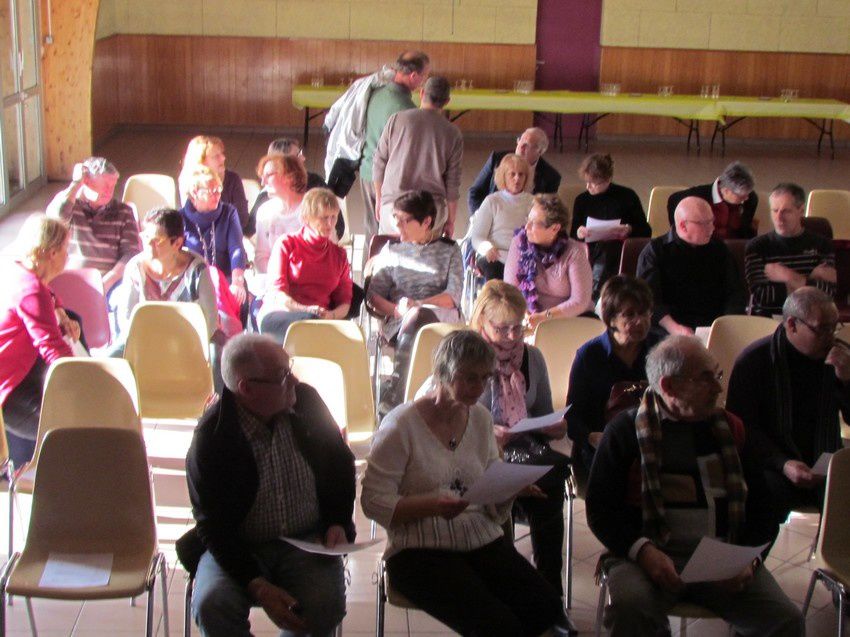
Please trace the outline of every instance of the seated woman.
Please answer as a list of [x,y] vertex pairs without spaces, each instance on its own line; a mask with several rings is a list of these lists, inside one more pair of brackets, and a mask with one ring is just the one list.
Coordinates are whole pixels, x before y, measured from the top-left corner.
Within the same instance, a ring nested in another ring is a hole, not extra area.
[[473,217],[470,233],[471,244],[476,253],[476,265],[486,280],[502,279],[509,246],[516,230],[524,225],[533,203],[533,196],[529,192],[531,185],[531,170],[526,160],[517,154],[509,153],[503,157],[495,173],[495,181],[498,191],[487,196]]
[[225,168],[226,157],[224,143],[219,137],[201,135],[193,138],[189,143],[181,164],[182,168],[178,180],[181,206],[185,204],[191,187],[191,176],[197,165],[204,165],[211,169],[217,176],[222,188],[221,201],[233,206],[237,212],[241,229],[245,228],[248,221],[248,204],[242,181],[238,174]]
[[242,242],[243,236],[236,209],[232,205],[221,201],[221,184],[217,175],[206,166],[199,165],[186,176],[185,182],[188,188],[188,200],[180,211],[185,224],[185,247],[202,256],[206,263],[219,269],[230,284],[230,290],[240,305],[245,304],[247,297],[244,274],[246,258]]
[[[585,158],[579,169],[579,177],[586,183],[586,192],[579,194],[574,202],[571,236],[576,239],[586,241],[593,272],[593,300],[598,299],[603,285],[612,276],[618,273],[623,241],[629,237],[651,237],[651,230],[639,197],[632,189],[612,183],[614,163],[610,155],[594,154]],[[619,220],[620,225],[616,238],[600,241],[594,240],[587,232],[588,218],[610,221]]]
[[20,259],[3,261],[0,295],[0,399],[11,460],[16,467],[30,460],[35,448],[44,383],[49,365],[61,357],[73,356],[72,349],[65,336],[78,340],[80,336],[79,324],[71,320],[61,308],[47,284],[66,268],[70,235],[68,226],[61,220],[38,215],[26,220],[18,239]]
[[289,325],[297,320],[316,319],[342,319],[348,316],[352,299],[352,283],[346,251],[334,243],[336,218],[339,214],[338,200],[330,190],[316,187],[305,195],[300,209],[304,224],[298,232],[281,236],[276,241],[272,249],[267,280],[267,289],[258,317],[261,333],[268,334],[282,343]]
[[512,636],[536,636],[565,620],[558,595],[504,537],[501,524],[509,517],[511,500],[495,505],[472,505],[462,497],[489,465],[500,460],[489,411],[477,402],[493,373],[494,353],[481,336],[468,329],[451,333],[442,340],[435,355],[436,392],[391,410],[374,436],[363,483],[361,502],[365,514],[387,529],[388,540],[384,556],[391,586],[417,606],[462,635]]
[[615,275],[603,286],[600,305],[602,319],[607,328],[605,333],[587,342],[578,349],[570,374],[567,402],[571,406],[567,416],[569,437],[573,442],[573,460],[578,468],[589,471],[594,454],[608,420],[607,411],[612,417],[618,409],[636,406],[645,386],[640,383],[646,380],[645,362],[648,351],[663,338],[662,334],[651,331],[652,294],[645,281],[626,275]]
[[258,208],[257,219],[257,231],[255,237],[256,246],[254,260],[254,266],[257,273],[265,274],[268,268],[270,253],[277,238],[285,234],[297,233],[303,226],[301,211],[302,201],[307,190],[307,174],[302,163],[297,158],[278,155],[265,155],[257,164],[257,173],[270,197]]
[[437,209],[432,195],[425,191],[414,191],[401,196],[395,201],[393,215],[400,233],[400,242],[387,244],[376,257],[370,284],[367,290],[367,300],[377,313],[385,318],[382,330],[384,338],[395,345],[394,371],[389,384],[383,393],[379,411],[384,414],[401,402],[415,334],[422,325],[438,321],[457,322],[460,316],[459,311],[463,280],[462,258],[458,245],[452,240],[441,238],[442,227],[435,227]]
[[577,316],[591,311],[592,274],[584,245],[568,238],[567,231],[570,226],[569,212],[557,195],[551,194],[536,195],[525,225],[514,237],[511,243],[505,267],[505,281],[519,288],[526,300],[528,308],[528,324],[533,328],[542,321],[549,318]]
[[523,321],[526,309],[525,299],[517,288],[502,281],[494,280],[484,284],[472,312],[470,324],[496,351],[496,364],[494,376],[486,386],[479,400],[492,414],[497,442],[502,450],[505,461],[523,464],[554,465],[555,469],[536,482],[546,497],[520,497],[515,502],[515,506],[529,521],[534,559],[538,571],[563,596],[563,588],[561,576],[564,529],[563,507],[565,483],[569,470],[569,458],[549,448],[548,441],[563,438],[567,432],[566,420],[535,432],[512,434],[510,428],[523,418],[543,416],[554,412],[546,363],[540,350],[523,342]]

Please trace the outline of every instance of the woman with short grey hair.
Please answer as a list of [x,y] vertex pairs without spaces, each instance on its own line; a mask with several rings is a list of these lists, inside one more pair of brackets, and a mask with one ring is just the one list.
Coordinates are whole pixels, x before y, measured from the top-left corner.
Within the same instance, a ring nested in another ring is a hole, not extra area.
[[361,504],[366,515],[387,529],[388,541],[384,557],[393,587],[417,606],[461,634],[512,635],[538,635],[564,620],[559,596],[503,536],[502,523],[508,519],[513,499],[494,505],[471,504],[463,495],[499,457],[490,412],[477,402],[494,371],[495,353],[481,336],[470,330],[459,330],[444,337],[436,351],[434,369],[437,391],[391,410],[376,432],[364,477]]

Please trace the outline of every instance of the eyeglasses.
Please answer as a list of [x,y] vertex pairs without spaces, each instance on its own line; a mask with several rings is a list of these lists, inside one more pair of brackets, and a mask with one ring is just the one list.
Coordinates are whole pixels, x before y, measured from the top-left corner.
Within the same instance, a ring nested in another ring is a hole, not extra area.
[[695,376],[689,376],[679,375],[678,378],[696,383],[709,383],[713,381],[721,383],[724,376],[723,370],[712,371],[707,370]]
[[214,196],[222,194],[222,188],[220,187],[206,188],[208,187],[200,187],[195,190],[197,196]]
[[284,386],[292,374],[293,373],[292,366],[292,360],[290,359],[287,366],[283,371],[283,375],[279,380],[262,378],[245,378],[246,381],[259,383],[273,385]]
[[823,337],[833,335],[842,330],[844,326],[840,321],[832,325],[828,324],[817,326],[811,324],[799,317],[790,317],[801,323],[811,330],[816,336]]
[[500,336],[509,336],[514,334],[518,335],[523,333],[523,324],[503,325],[497,325],[489,321],[490,328]]

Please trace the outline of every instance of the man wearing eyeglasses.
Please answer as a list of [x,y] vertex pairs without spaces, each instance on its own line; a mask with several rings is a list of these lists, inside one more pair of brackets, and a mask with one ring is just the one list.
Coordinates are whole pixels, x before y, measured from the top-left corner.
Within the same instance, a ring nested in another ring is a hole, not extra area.
[[714,235],[714,216],[708,203],[698,197],[687,197],[680,202],[675,213],[675,226],[666,235],[653,239],[640,254],[637,269],[637,276],[646,280],[652,290],[654,305],[654,322],[672,334],[692,335],[697,327],[710,326],[715,319],[722,315],[743,313],[746,300],[742,279],[732,255],[725,243]]
[[812,473],[812,468],[823,453],[831,453],[841,448],[839,409],[846,419],[850,416],[850,356],[846,344],[837,340],[835,333],[841,329],[835,304],[829,296],[817,288],[804,286],[789,295],[783,306],[783,320],[773,335],[754,342],[737,359],[730,378],[726,407],[743,419],[748,435],[754,442],[763,467],[774,507],[775,532],[791,510],[805,506],[822,506],[824,492],[824,476]]
[[192,613],[204,636],[251,636],[248,618],[251,606],[261,606],[278,627],[298,634],[329,635],[345,616],[345,583],[341,558],[305,552],[281,539],[288,536],[332,546],[354,540],[353,506],[355,495],[354,460],[326,406],[313,388],[298,381],[292,372],[288,355],[269,337],[245,333],[229,340],[222,353],[222,374],[226,386],[219,401],[213,404],[200,420],[187,456],[187,479],[196,527],[178,541],[178,555],[189,572],[196,570]]
[[721,374],[716,361],[697,338],[678,335],[668,337],[649,352],[645,363],[649,386],[638,408],[623,412],[608,423],[595,455],[586,490],[586,513],[590,528],[608,551],[599,564],[607,576],[611,602],[606,609],[605,623],[612,637],[669,634],[668,612],[677,602],[686,601],[703,606],[721,617],[741,634],[790,637],[805,634],[801,611],[787,598],[769,572],[756,560],[728,579],[684,584],[679,574],[704,536],[738,545],[758,545],[766,541],[764,482],[745,438],[741,420],[717,407]]

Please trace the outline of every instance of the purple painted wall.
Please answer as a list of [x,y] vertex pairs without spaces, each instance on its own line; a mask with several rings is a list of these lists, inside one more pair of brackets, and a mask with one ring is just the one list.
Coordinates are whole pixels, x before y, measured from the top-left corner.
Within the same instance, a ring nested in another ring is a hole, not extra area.
[[[601,51],[600,39],[602,0],[538,0],[537,31],[537,68],[535,88],[542,89],[598,90]],[[578,136],[581,116],[564,117],[564,136]],[[537,115],[535,123],[551,133],[553,127],[550,117]]]

